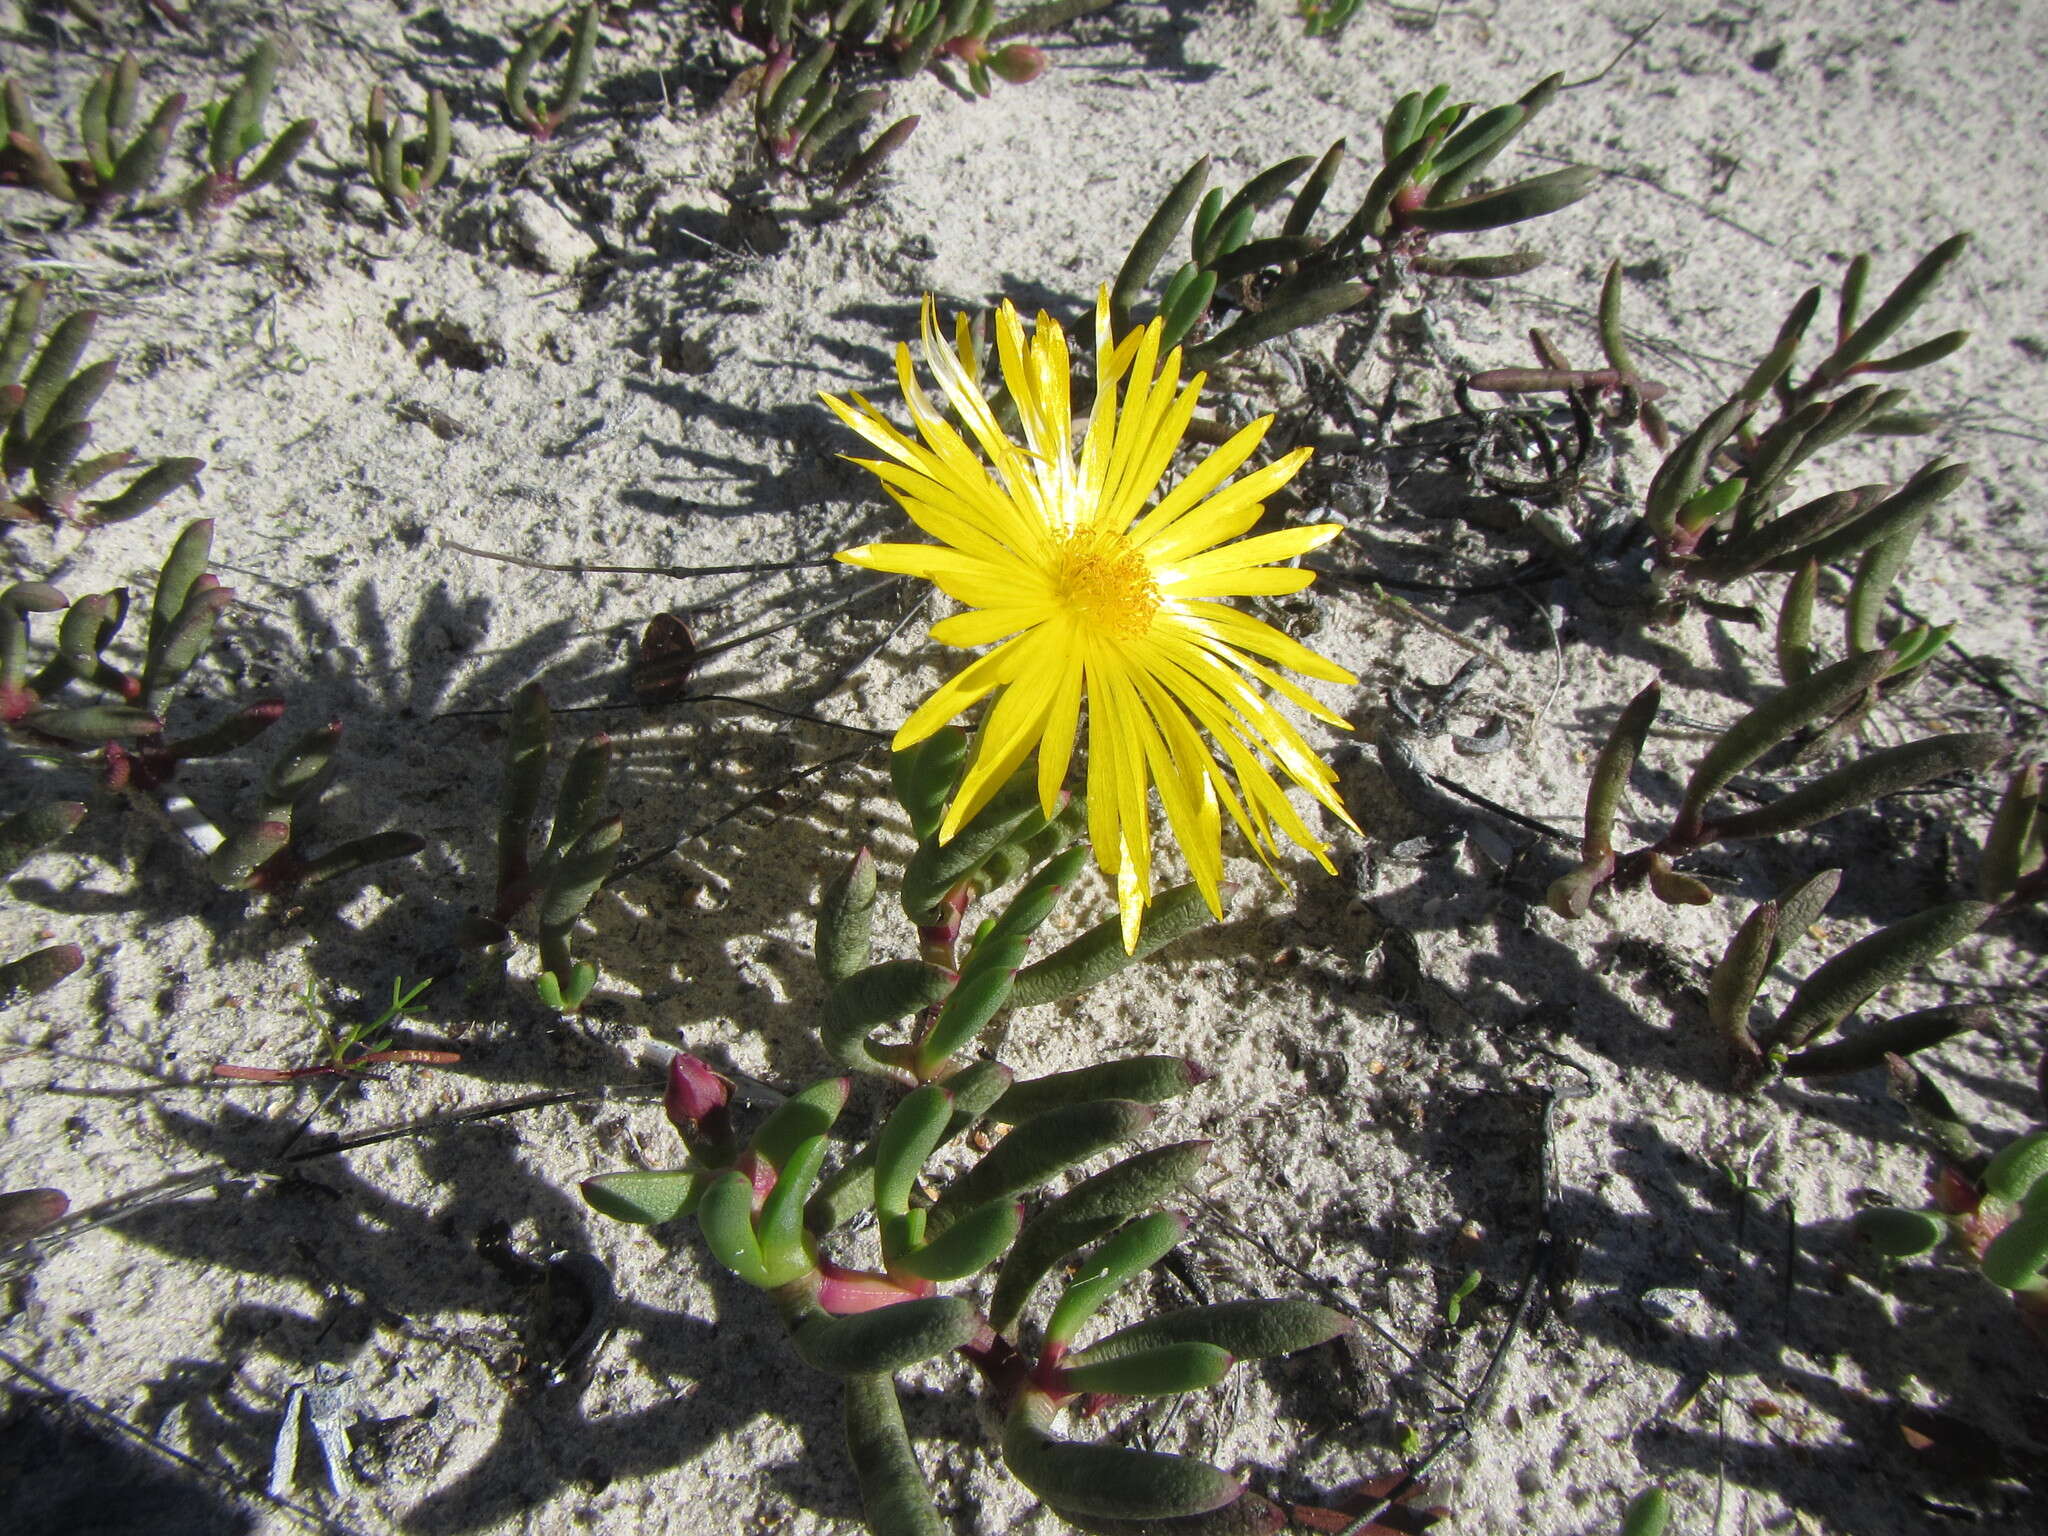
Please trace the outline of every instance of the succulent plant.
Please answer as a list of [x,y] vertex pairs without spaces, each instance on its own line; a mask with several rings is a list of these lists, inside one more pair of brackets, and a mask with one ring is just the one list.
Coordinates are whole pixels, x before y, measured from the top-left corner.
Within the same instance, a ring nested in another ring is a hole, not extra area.
[[[49,583],[19,583],[0,594],[0,725],[14,743],[30,752],[60,760],[82,756],[96,758],[103,787],[148,798],[201,851],[214,878],[233,889],[280,890],[332,880],[419,851],[424,842],[412,833],[384,832],[346,842],[316,855],[304,848],[303,829],[323,785],[342,728],[337,721],[313,730],[289,747],[270,768],[252,817],[223,831],[171,784],[183,764],[245,748],[284,715],[279,699],[256,699],[189,735],[167,736],[169,710],[235,595],[207,571],[213,524],[204,520],[188,525],[167,554],[152,601],[140,673],[125,672],[105,656],[124,626],[131,604],[125,588],[72,600]],[[31,614],[63,612],[53,648],[41,668],[31,671]]]
[[[1000,1013],[1073,995],[1206,917],[1201,903],[1154,903],[1136,955],[1126,955],[1116,919],[1027,966],[1028,944],[1081,864],[1076,805],[1048,821],[1025,794],[1006,791],[944,845],[935,834],[967,752],[964,734],[950,730],[894,757],[893,782],[920,841],[904,872],[900,897],[918,932],[918,958],[871,962],[877,863],[864,848],[826,888],[818,909],[816,964],[830,989],[819,1033],[827,1056],[903,1090],[872,1139],[827,1170],[853,1078],[829,1078],[790,1095],[743,1138],[731,1084],[688,1053],[671,1059],[664,1110],[690,1152],[683,1168],[602,1174],[583,1184],[585,1199],[604,1215],[649,1225],[691,1214],[718,1263],[774,1299],[800,1359],[842,1382],[848,1435],[870,1528],[881,1536],[943,1529],[903,1427],[894,1373],[953,1351],[976,1365],[1002,1429],[1001,1451],[1012,1475],[1081,1530],[1165,1529],[1201,1533],[1276,1531],[1286,1516],[1227,1472],[1188,1456],[1071,1441],[1056,1432],[1061,1410],[1125,1398],[1174,1396],[1212,1386],[1235,1362],[1312,1348],[1349,1328],[1343,1316],[1309,1301],[1236,1301],[1170,1312],[1091,1338],[1091,1321],[1122,1288],[1173,1250],[1187,1224],[1164,1206],[1202,1167],[1210,1143],[1189,1140],[1131,1154],[1049,1196],[1052,1182],[1139,1136],[1163,1103],[1206,1080],[1191,1062],[1167,1055],[1116,1060],[1025,1082],[973,1045]],[[824,1255],[832,1236],[862,1211],[874,1213],[881,1269],[850,1268]],[[1021,879],[1017,894],[961,943],[971,903]],[[966,1168],[946,1172],[963,1137],[1003,1125],[1007,1131]],[[1072,1262],[1050,1309],[1033,1328],[1034,1297]],[[881,1044],[875,1030],[914,1014],[909,1039]],[[985,1300],[941,1290],[993,1273]]]
[[81,459],[93,433],[92,410],[116,374],[112,358],[79,367],[99,317],[93,310],[74,312],[58,322],[35,350],[48,284],[33,279],[16,292],[0,342],[0,515],[0,521],[32,522],[69,521],[86,528],[133,519],[196,479],[205,462],[194,458],[166,458],[143,470],[112,496],[79,504],[88,491],[137,463],[134,454],[119,451]]
[[[523,36],[508,65],[502,92],[503,105],[513,126],[525,131],[537,143],[550,141],[576,109],[589,82],[603,11],[595,3],[584,6],[575,18],[573,35],[568,7],[556,10],[530,28]],[[531,90],[534,73],[547,54],[566,34],[569,38],[567,53],[553,98],[545,108],[538,105]]]
[[373,86],[364,115],[365,160],[370,180],[396,218],[407,222],[446,172],[451,156],[451,128],[447,100],[438,88],[429,92],[423,133],[407,141],[400,117],[387,115],[387,98],[383,85]]
[[551,755],[552,714],[544,692],[537,684],[524,688],[514,701],[506,738],[505,777],[501,799],[495,905],[489,916],[472,919],[466,938],[476,946],[494,945],[510,939],[509,922],[530,901],[538,901],[541,972],[535,984],[544,1004],[561,1012],[579,1012],[599,976],[594,964],[573,958],[573,927],[616,866],[624,819],[604,813],[603,802],[612,756],[610,738],[601,734],[586,741],[570,756],[557,791],[548,840],[537,859],[531,850],[532,832]]
[[[1119,335],[1138,320],[1141,296],[1183,228],[1190,228],[1189,257],[1172,271],[1155,303],[1168,346],[1188,337],[1222,303],[1238,311],[1238,318],[1190,347],[1188,366],[1206,369],[1245,348],[1377,300],[1405,272],[1436,279],[1491,280],[1528,271],[1543,259],[1528,250],[1493,256],[1442,258],[1430,249],[1439,236],[1482,232],[1542,217],[1574,203],[1590,192],[1595,172],[1573,166],[1475,194],[1471,184],[1555,94],[1563,78],[1553,74],[1513,103],[1475,113],[1472,103],[1450,103],[1448,87],[1406,94],[1394,105],[1381,134],[1382,165],[1359,206],[1335,232],[1321,237],[1311,229],[1348,150],[1340,139],[1319,157],[1300,156],[1267,168],[1233,194],[1205,186],[1211,162],[1201,159],[1173,186],[1131,248],[1113,287],[1111,313]],[[1300,181],[1276,233],[1254,238],[1260,212],[1286,195]]]
[[[277,182],[318,132],[318,121],[309,117],[292,122],[270,139],[263,122],[273,91],[279,60],[276,44],[266,37],[258,42],[242,64],[240,79],[226,96],[208,103],[202,110],[206,131],[206,168],[183,195],[187,209],[196,215],[214,215],[244,195]],[[260,146],[264,147],[255,164],[245,171],[241,165]]]
[[182,92],[164,98],[138,127],[140,64],[132,53],[124,53],[117,63],[100,71],[77,110],[81,154],[59,161],[46,146],[25,90],[12,77],[0,83],[0,185],[30,185],[61,201],[82,208],[90,219],[150,192],[160,175],[173,132],[187,102]]

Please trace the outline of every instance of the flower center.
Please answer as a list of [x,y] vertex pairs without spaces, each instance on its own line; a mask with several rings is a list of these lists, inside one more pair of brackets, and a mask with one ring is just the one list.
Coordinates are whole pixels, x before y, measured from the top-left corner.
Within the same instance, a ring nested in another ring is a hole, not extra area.
[[1070,610],[1109,637],[1129,642],[1145,635],[1162,600],[1159,589],[1143,556],[1121,534],[1085,527],[1069,533],[1055,551],[1052,573],[1053,586]]

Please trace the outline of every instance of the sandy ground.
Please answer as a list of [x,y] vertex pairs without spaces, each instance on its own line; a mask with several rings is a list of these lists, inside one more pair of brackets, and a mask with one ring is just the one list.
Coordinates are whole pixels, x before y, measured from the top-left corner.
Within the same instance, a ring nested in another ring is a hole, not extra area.
[[[111,802],[12,882],[0,950],[77,940],[88,969],[0,1020],[0,1188],[56,1184],[82,1212],[191,1174],[194,1185],[13,1262],[0,1348],[199,1465],[174,1464],[16,1375],[0,1441],[0,1521],[21,1532],[287,1529],[302,1518],[257,1498],[292,1388],[346,1376],[356,1481],[331,1493],[309,1443],[290,1500],[340,1528],[413,1532],[846,1530],[857,1509],[829,1391],[785,1350],[766,1304],[714,1269],[687,1229],[650,1235],[589,1217],[573,1181],[675,1152],[646,1086],[658,1049],[684,1044],[771,1083],[817,1074],[807,908],[822,877],[864,837],[897,858],[908,844],[870,756],[761,793],[895,725],[949,665],[913,626],[844,681],[905,612],[895,590],[718,660],[702,688],[816,715],[821,725],[715,702],[562,716],[562,737],[612,730],[632,858],[667,852],[599,898],[578,944],[605,978],[585,1017],[559,1021],[532,998],[530,945],[499,970],[473,956],[429,993],[411,1041],[460,1049],[461,1067],[325,1091],[210,1084],[213,1063],[302,1061],[313,1034],[293,998],[311,977],[347,1010],[444,965],[462,915],[489,898],[500,708],[534,678],[564,707],[617,705],[640,627],[667,611],[714,639],[860,591],[856,573],[687,579],[551,574],[451,553],[444,539],[541,560],[693,565],[813,557],[896,529],[817,392],[892,393],[890,354],[928,290],[952,307],[1014,299],[1077,320],[1168,183],[1204,151],[1226,184],[1343,135],[1364,150],[1398,92],[1442,80],[1479,101],[1508,99],[1550,70],[1595,77],[1653,16],[1662,22],[1606,76],[1562,96],[1504,171],[1577,160],[1609,172],[1594,196],[1535,231],[1550,264],[1511,284],[1403,295],[1378,338],[1326,323],[1218,382],[1223,415],[1279,411],[1278,441],[1318,441],[1307,498],[1353,524],[1336,561],[1449,585],[1488,584],[1538,544],[1456,520],[1368,451],[1330,399],[1402,399],[1401,425],[1446,413],[1448,369],[1524,363],[1532,323],[1587,358],[1599,272],[1619,255],[1646,364],[1689,424],[1761,353],[1791,297],[1868,249],[1883,284],[1956,228],[1978,241],[1922,331],[1968,325],[1974,344],[1914,384],[1947,421],[1934,439],[1836,450],[1828,486],[1898,475],[1939,450],[1979,471],[1923,541],[1904,592],[2030,700],[2044,690],[2043,241],[2048,16],[2026,1],[1367,6],[1335,41],[1313,41],[1279,2],[1125,4],[1055,40],[1046,77],[972,102],[925,78],[896,93],[923,122],[877,191],[847,207],[760,171],[745,109],[716,110],[745,53],[680,5],[638,8],[607,33],[590,99],[559,142],[536,150],[495,116],[496,78],[525,6],[209,5],[182,36],[108,6],[157,90],[210,94],[261,18],[287,51],[275,113],[327,124],[292,181],[196,231],[163,219],[66,230],[43,199],[0,191],[0,261],[98,309],[123,375],[97,413],[102,442],[208,459],[203,492],[99,534],[12,532],[11,567],[82,591],[149,582],[171,533],[197,511],[216,520],[216,567],[242,597],[209,663],[209,700],[284,693],[292,730],[339,716],[348,731],[323,830],[414,829],[429,847],[350,896],[262,902],[214,889],[189,848],[143,809]],[[1843,1228],[1862,1190],[1917,1202],[1930,1164],[1873,1073],[1734,1098],[1700,1010],[1705,968],[1750,902],[1827,863],[1853,870],[1823,928],[1834,945],[1952,894],[1967,879],[1996,787],[1912,800],[1781,845],[1702,860],[1727,897],[1680,914],[1637,894],[1572,927],[1541,905],[1558,853],[1481,817],[1444,829],[1399,799],[1370,753],[1390,690],[1444,682],[1477,645],[1496,658],[1422,754],[1477,793],[1567,828],[1615,706],[1661,670],[1676,718],[1724,723],[1773,682],[1767,631],[1698,619],[1657,632],[1567,580],[1415,601],[1455,642],[1329,581],[1269,614],[1359,673],[1352,738],[1326,737],[1366,837],[1340,834],[1338,880],[1301,864],[1290,892],[1245,860],[1231,920],[1055,1016],[1021,1020],[1008,1055],[1026,1073],[1078,1065],[1104,1050],[1186,1052],[1218,1073],[1160,1128],[1218,1138],[1213,1186],[1191,1210],[1190,1270],[1214,1296],[1302,1291],[1338,1298],[1371,1321],[1358,1346],[1252,1372],[1156,1429],[1300,1498],[1387,1470],[1446,1430],[1501,1340],[1546,1231],[1565,1257],[1508,1351],[1494,1408],[1438,1468],[1435,1495],[1468,1531],[1605,1532],[1647,1483],[1671,1490],[1681,1532],[2019,1530],[2047,1443],[2037,1350],[1999,1294],[1959,1269],[1878,1277]],[[2002,1032],[1943,1048],[1936,1073],[1990,1136],[2028,1123],[2041,1044],[2038,919],[1965,946],[1895,1001],[1989,1000]],[[458,164],[421,229],[394,228],[362,184],[352,122],[380,79],[410,108],[435,84],[455,103]],[[908,1414],[947,1513],[961,1532],[1057,1528],[1001,1470],[950,1366],[917,1376]],[[594,1254],[617,1285],[617,1323],[587,1383],[536,1385],[553,1296],[531,1265],[556,1249]],[[0,41],[48,118],[114,50],[44,6],[12,8]],[[618,1093],[274,1171],[293,1131],[349,1133],[546,1089]],[[2040,717],[1947,663],[1872,732],[1991,727],[2039,744]],[[2005,1451],[2006,1478],[1960,1477],[1901,1438],[1902,1412],[1941,1406]],[[1682,733],[1656,739],[1626,815],[1652,825],[1696,749]],[[261,767],[200,764],[186,792],[226,819]],[[84,780],[9,761],[5,808]],[[1453,743],[1499,719],[1513,749],[1468,756]],[[1639,447],[1601,475],[1640,491],[1652,463]],[[1484,1278],[1452,1328],[1443,1305],[1469,1268]],[[1366,177],[1354,160],[1332,205],[1353,206]]]

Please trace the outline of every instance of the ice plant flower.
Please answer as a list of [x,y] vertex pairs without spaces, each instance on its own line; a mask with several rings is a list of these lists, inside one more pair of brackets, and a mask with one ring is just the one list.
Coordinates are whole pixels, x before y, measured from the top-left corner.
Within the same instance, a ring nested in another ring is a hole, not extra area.
[[1357,681],[1349,672],[1217,598],[1294,592],[1311,584],[1312,572],[1279,564],[1328,542],[1340,525],[1297,526],[1241,539],[1261,516],[1264,498],[1293,477],[1310,454],[1301,448],[1226,485],[1266,435],[1270,416],[1244,427],[1155,500],[1186,431],[1205,376],[1180,384],[1180,349],[1159,358],[1159,321],[1112,342],[1105,289],[1096,312],[1096,397],[1075,451],[1067,337],[1043,312],[1030,336],[1009,301],[995,313],[996,350],[1024,441],[1011,440],[980,389],[978,356],[962,314],[949,348],[928,296],[921,323],[924,362],[974,446],[948,422],[917,380],[908,344],[898,346],[898,381],[918,438],[904,435],[863,398],[824,397],[837,416],[885,457],[862,460],[933,544],[876,543],[840,552],[841,561],[929,580],[967,609],[931,626],[932,639],[964,649],[1000,643],[943,684],[897,731],[897,751],[923,740],[990,694],[997,694],[939,835],[948,840],[1036,750],[1038,792],[1047,815],[1056,810],[1086,701],[1088,831],[1094,855],[1115,889],[1126,947],[1133,945],[1151,890],[1150,785],[1157,784],[1171,831],[1210,910],[1221,916],[1223,811],[1270,865],[1281,832],[1332,870],[1327,849],[1284,794],[1283,776],[1349,825],[1332,773],[1266,692],[1340,728],[1344,721],[1275,668],[1338,684]]

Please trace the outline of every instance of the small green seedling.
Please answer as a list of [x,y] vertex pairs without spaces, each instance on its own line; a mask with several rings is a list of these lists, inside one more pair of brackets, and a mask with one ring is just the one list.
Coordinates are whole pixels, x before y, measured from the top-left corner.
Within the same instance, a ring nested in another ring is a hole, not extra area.
[[202,110],[206,131],[206,169],[184,194],[186,208],[196,216],[212,216],[246,194],[279,181],[311,141],[318,130],[317,119],[305,118],[292,122],[267,143],[254,165],[245,172],[241,164],[269,138],[263,122],[273,90],[279,61],[276,44],[266,37],[258,43],[243,63],[240,79],[227,96],[208,103]]
[[89,219],[133,202],[155,187],[186,98],[180,93],[164,98],[147,120],[138,125],[140,66],[133,53],[125,53],[117,63],[101,71],[80,103],[77,126],[83,151],[76,157],[58,160],[46,146],[24,89],[12,78],[0,83],[0,185],[30,185],[61,201],[81,207]]
[[431,977],[405,988],[401,977],[393,977],[390,1001],[373,1019],[338,1025],[322,1002],[316,982],[309,977],[296,1000],[320,1038],[320,1060],[305,1067],[278,1069],[217,1064],[211,1070],[216,1078],[268,1083],[288,1083],[323,1077],[359,1078],[371,1075],[370,1068],[389,1065],[454,1065],[462,1060],[458,1052],[396,1048],[394,1031],[419,1005],[417,1000],[434,983]]
[[566,59],[553,98],[544,110],[537,105],[531,89],[534,72],[552,47],[570,31],[570,14],[566,7],[551,14],[526,32],[509,63],[501,95],[509,121],[537,142],[549,142],[579,105],[590,77],[602,16],[602,8],[593,3],[585,6],[577,16]]
[[538,900],[541,971],[535,987],[546,1006],[569,1014],[580,1010],[599,978],[594,964],[573,959],[573,927],[615,867],[623,831],[622,817],[603,814],[603,800],[613,754],[609,736],[591,737],[571,755],[557,792],[548,842],[536,860],[531,851],[532,831],[551,754],[552,716],[544,691],[535,683],[516,697],[506,741],[505,778],[499,821],[497,895],[492,915],[473,922],[468,940],[483,947],[509,939],[508,921],[529,901]]
[[387,99],[383,85],[372,87],[365,114],[364,129],[366,164],[371,182],[396,218],[407,222],[446,172],[451,156],[451,127],[447,100],[439,89],[430,90],[423,133],[407,141],[401,120],[387,116]]

